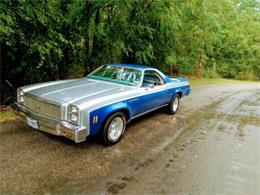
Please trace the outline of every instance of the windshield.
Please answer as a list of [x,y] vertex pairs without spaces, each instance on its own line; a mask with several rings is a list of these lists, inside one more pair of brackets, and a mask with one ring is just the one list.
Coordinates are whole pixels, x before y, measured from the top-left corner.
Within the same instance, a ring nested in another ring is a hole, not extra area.
[[123,84],[134,86],[138,86],[140,84],[142,72],[139,70],[126,67],[114,66],[110,65],[106,65],[99,68],[93,72],[89,75],[88,74],[87,78],[102,80],[114,82],[118,83]]

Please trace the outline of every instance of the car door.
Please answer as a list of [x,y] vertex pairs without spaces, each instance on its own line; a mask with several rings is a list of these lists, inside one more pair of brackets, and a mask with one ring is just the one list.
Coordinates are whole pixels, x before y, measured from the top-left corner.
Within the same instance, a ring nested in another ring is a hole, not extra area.
[[143,81],[142,85],[139,89],[139,93],[140,95],[138,99],[139,105],[137,109],[138,112],[144,112],[158,107],[167,103],[168,97],[168,91],[165,82],[158,72],[154,70],[146,70],[144,73]]

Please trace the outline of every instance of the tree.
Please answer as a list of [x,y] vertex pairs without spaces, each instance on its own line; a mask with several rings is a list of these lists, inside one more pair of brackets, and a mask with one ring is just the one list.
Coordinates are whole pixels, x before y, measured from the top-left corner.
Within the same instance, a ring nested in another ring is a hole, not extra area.
[[248,1],[242,0],[197,0],[189,1],[167,0],[135,0],[131,1],[125,0],[41,0],[37,1],[3,0],[0,3],[0,19],[1,83],[7,78],[16,86],[37,82],[81,76],[88,73],[102,64],[119,62],[145,64],[156,67],[164,71],[168,70],[169,64],[179,74],[213,77],[218,76],[226,78],[247,79],[260,79],[260,67],[259,63],[260,51],[260,10],[259,1],[252,0]]

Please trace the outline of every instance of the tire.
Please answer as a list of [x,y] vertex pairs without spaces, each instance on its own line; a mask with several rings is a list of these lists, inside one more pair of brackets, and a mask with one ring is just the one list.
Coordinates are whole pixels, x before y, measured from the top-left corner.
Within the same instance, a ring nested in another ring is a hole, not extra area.
[[174,96],[173,97],[168,107],[168,110],[169,114],[173,115],[176,114],[179,108],[180,102],[180,96],[181,95],[177,94]]
[[126,117],[124,113],[120,112],[117,112],[109,116],[104,125],[102,133],[102,139],[105,145],[110,146],[115,144],[120,141],[124,133],[126,126]]

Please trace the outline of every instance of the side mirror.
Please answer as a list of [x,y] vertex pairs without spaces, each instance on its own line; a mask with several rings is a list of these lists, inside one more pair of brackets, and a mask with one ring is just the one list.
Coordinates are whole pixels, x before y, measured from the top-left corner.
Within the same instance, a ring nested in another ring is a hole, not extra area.
[[159,85],[163,85],[165,83],[163,81],[159,81]]

